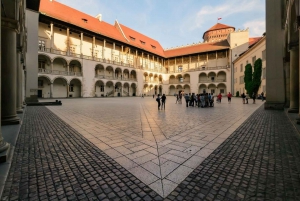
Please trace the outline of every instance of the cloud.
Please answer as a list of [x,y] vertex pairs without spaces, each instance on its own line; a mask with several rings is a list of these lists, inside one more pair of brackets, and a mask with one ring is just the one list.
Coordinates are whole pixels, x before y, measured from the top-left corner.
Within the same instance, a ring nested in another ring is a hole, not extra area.
[[265,20],[252,20],[254,21],[249,21],[243,24],[244,28],[249,28],[250,36],[262,36],[262,35],[265,31]]
[[208,21],[216,21],[218,17],[226,18],[227,17],[238,14],[244,15],[244,14],[255,11],[256,10],[263,10],[264,8],[264,1],[262,0],[225,0],[222,4],[216,5],[208,5],[203,7],[196,13],[194,13],[194,15],[188,19],[189,30],[194,30],[200,28],[202,28],[203,24]]

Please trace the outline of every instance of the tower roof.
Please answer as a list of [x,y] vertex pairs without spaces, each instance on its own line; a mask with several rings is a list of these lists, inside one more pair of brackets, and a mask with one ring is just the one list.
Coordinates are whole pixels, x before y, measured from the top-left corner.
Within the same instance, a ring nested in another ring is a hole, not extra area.
[[235,29],[236,28],[228,25],[227,25],[219,23],[216,24],[206,31],[205,31],[203,35],[203,40],[204,38],[204,36],[206,33],[211,31],[224,29],[231,28]]

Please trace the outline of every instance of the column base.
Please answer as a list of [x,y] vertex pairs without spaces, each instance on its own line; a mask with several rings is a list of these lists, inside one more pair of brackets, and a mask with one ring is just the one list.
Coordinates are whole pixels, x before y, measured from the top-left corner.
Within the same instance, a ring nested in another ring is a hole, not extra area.
[[285,103],[283,102],[268,102],[268,101],[264,103],[264,109],[267,110],[284,110]]
[[2,118],[1,120],[1,124],[4,125],[11,125],[20,124],[20,118],[15,115],[11,116],[5,117],[0,117]]
[[288,113],[298,113],[299,112],[299,108],[289,108],[288,111]]
[[17,109],[16,113],[17,111],[17,114],[22,114],[23,113],[23,109]]
[[8,159],[8,158],[10,151],[10,144],[6,142],[2,141],[1,145],[0,146],[0,163],[3,163],[7,161]]

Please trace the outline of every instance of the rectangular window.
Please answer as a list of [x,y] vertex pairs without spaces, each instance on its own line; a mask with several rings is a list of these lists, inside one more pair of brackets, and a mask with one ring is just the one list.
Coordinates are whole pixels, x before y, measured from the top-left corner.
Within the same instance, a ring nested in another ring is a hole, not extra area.
[[241,64],[240,67],[240,72],[243,72],[243,64]]
[[132,41],[135,41],[135,38],[131,36],[129,36]]
[[43,80],[38,80],[38,87],[43,87]]
[[71,84],[69,86],[69,92],[74,92],[74,86],[75,85]]
[[240,84],[244,84],[244,76],[240,76]]
[[215,90],[213,89],[211,89],[211,93],[214,94],[215,92]]
[[100,87],[100,91],[103,92],[104,92],[104,85],[101,85]]
[[145,45],[145,42],[140,40],[141,44]]
[[262,79],[266,79],[266,68],[263,68],[262,71]]
[[39,40],[39,50],[44,51],[45,51],[45,41],[43,40]]
[[262,59],[263,61],[266,60],[266,50],[263,50],[262,53]]
[[220,93],[224,94],[224,89],[220,89]]
[[156,46],[152,45],[150,46],[154,49],[156,49]]
[[254,68],[254,64],[256,60],[256,56],[252,57],[252,64]]

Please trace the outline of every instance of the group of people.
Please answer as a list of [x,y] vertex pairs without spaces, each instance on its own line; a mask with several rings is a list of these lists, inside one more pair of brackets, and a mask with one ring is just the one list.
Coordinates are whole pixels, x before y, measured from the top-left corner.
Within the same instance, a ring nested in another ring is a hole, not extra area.
[[[161,97],[160,94],[158,94],[156,100],[158,103],[158,110],[160,110],[164,109],[165,110],[166,97],[164,93]],[[155,96],[156,95],[153,95],[153,99]]]
[[[243,100],[243,104],[248,104],[248,98],[246,94],[245,96],[245,92],[244,94],[243,92],[241,96]],[[255,99],[256,101],[257,96],[255,92],[253,92],[251,96],[252,100],[253,100],[253,104],[255,104]],[[262,93],[258,96],[262,99],[263,102],[265,98],[264,96],[264,92],[260,92]]]
[[[187,94],[187,92],[184,97],[186,102],[186,107],[190,107],[188,106],[195,107],[202,107],[200,108],[209,107],[213,107],[214,105],[214,97],[213,93],[205,93],[199,94],[191,93]],[[176,102],[177,104],[177,101]]]

